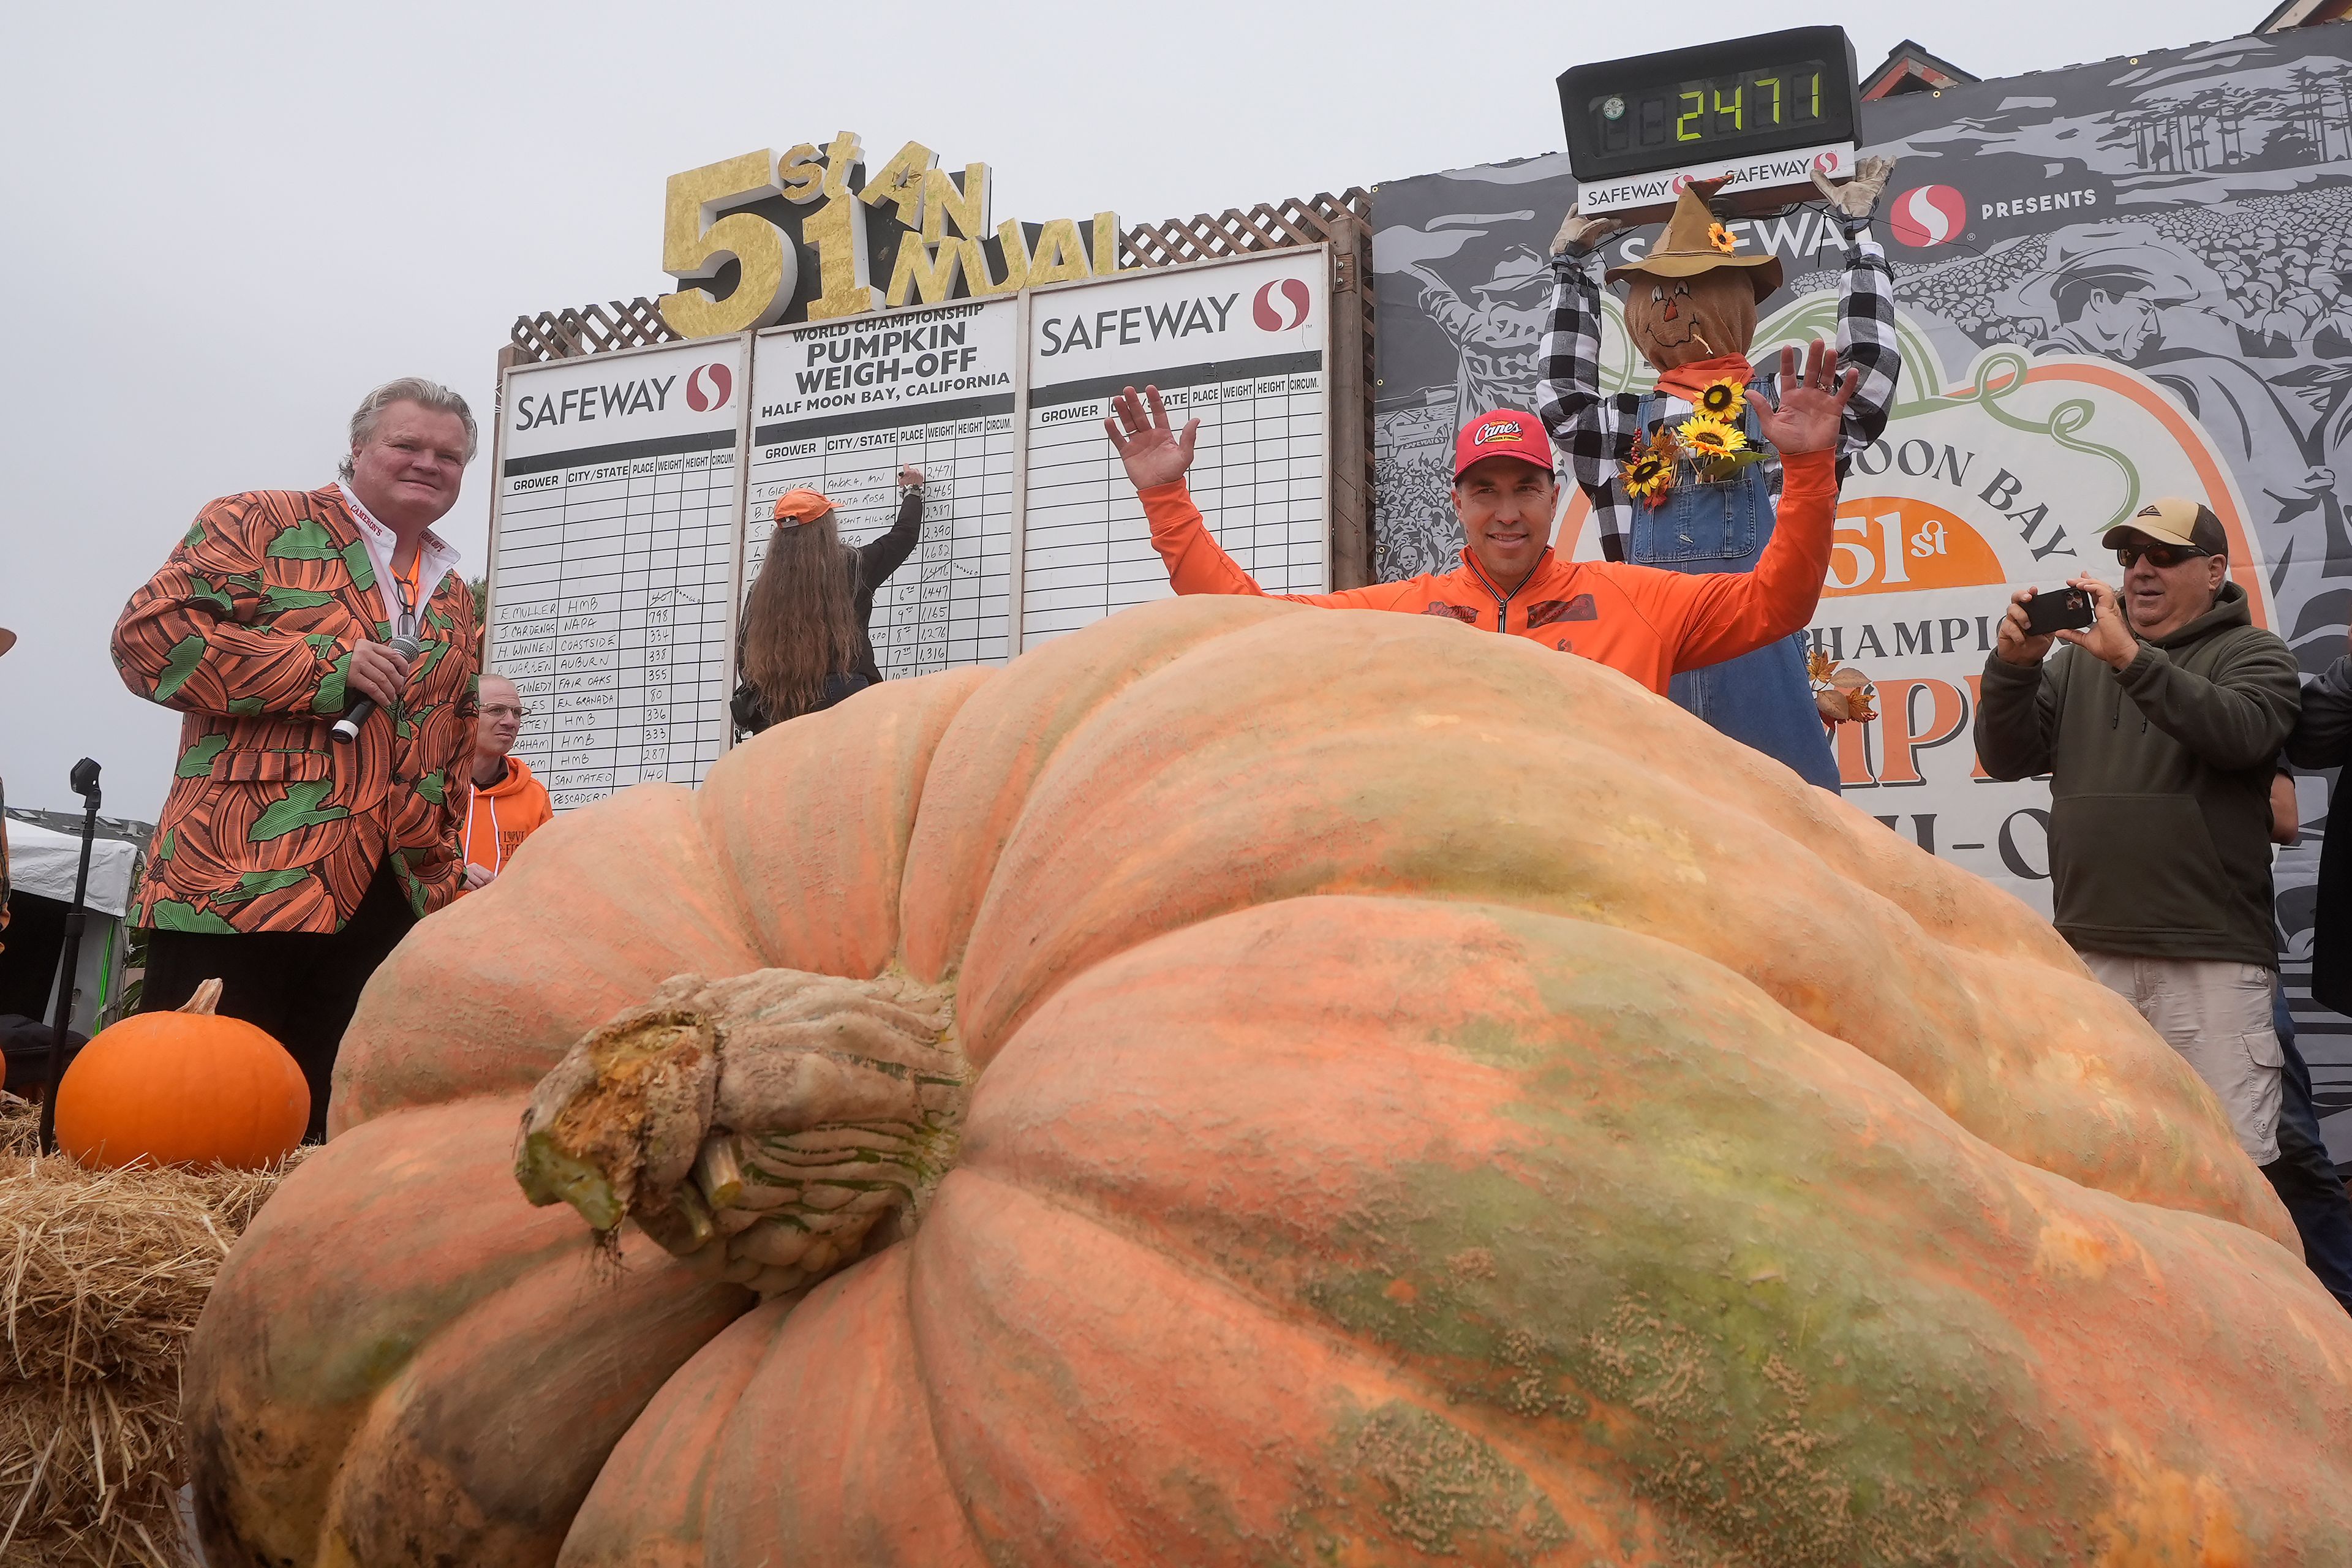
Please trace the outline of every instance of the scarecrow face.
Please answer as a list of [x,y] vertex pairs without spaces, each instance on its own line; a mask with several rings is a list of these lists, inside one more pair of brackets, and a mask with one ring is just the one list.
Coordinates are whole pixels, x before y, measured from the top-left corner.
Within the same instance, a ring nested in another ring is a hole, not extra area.
[[1636,347],[1650,364],[1660,371],[1721,355],[1748,353],[1757,321],[1754,289],[1744,268],[1720,268],[1685,278],[1662,278],[1636,272],[1630,279],[1625,320]]

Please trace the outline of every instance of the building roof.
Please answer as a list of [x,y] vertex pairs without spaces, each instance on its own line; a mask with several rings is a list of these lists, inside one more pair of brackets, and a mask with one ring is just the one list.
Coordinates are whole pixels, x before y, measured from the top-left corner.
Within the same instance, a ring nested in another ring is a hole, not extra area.
[[2340,19],[2352,14],[2352,0],[2282,0],[2254,30],[2258,34],[2270,34]]
[[[1979,78],[1930,52],[1908,37],[1892,48],[1885,60],[1861,82],[1859,94],[1864,100],[1873,100],[1906,92],[1938,89],[1978,81]],[[2352,0],[2335,0],[2337,4],[2352,5]]]

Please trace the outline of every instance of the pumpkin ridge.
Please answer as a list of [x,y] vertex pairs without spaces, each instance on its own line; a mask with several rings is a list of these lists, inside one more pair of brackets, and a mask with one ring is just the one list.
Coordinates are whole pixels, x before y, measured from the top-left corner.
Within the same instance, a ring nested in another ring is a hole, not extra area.
[[[2141,1133],[2168,1119],[2191,1131],[2198,1155],[2176,1171],[2156,1159],[2126,1192],[2172,1191],[2180,1205],[2237,1219],[2284,1243],[2293,1228],[2266,1183],[2242,1162],[2210,1096],[2145,1024],[2125,1016],[2090,977],[2021,957],[1948,952],[1906,909],[1796,838],[1725,823],[1705,787],[1572,736],[1534,732],[1507,712],[1486,728],[1503,743],[1460,756],[1418,748],[1371,728],[1326,724],[1265,750],[1202,734],[1179,763],[1138,770],[1124,755],[1160,710],[1142,710],[1094,731],[1061,761],[1029,805],[1041,825],[1010,845],[971,939],[961,1012],[972,1058],[982,1064],[1064,984],[1155,935],[1242,908],[1313,894],[1374,894],[1508,905],[1644,931],[1746,973],[1796,1016],[1891,1064],[1968,1124],[2032,1163],[2098,1184],[2122,1178],[2051,1109],[2071,1098],[2048,1079],[2024,1085],[1995,1069],[1992,1057],[2032,1058],[2026,1021],[1989,1005],[1967,983],[1986,969],[2014,963],[2069,990],[2068,1035],[2046,1047],[2098,1052],[2127,1037],[2160,1103],[2126,1102]],[[1551,805],[1550,778],[1575,777],[1618,811],[1562,813]],[[1240,633],[1191,656],[1233,664]],[[1189,727],[1204,731],[1227,710],[1197,704]],[[1286,722],[1277,711],[1251,721],[1260,736]],[[1490,826],[1499,816],[1524,825],[1507,842]]]
[[[1473,1441],[1504,1459],[1553,1513],[1590,1519],[1598,1501],[1612,1501],[1651,1532],[1664,1533],[1654,1505],[1639,1495],[1621,1459],[1605,1454],[1597,1464],[1581,1442],[1551,1451],[1534,1444],[1528,1427],[1496,1429],[1505,1412],[1461,1405],[1422,1368],[1381,1361],[1365,1342],[1331,1325],[1296,1316],[1213,1270],[1202,1268],[1029,1186],[965,1168],[958,1175],[980,1178],[1018,1204],[1032,1205],[1108,1237],[1133,1254],[1124,1265],[1105,1262],[1106,1271],[1129,1270],[1140,1279],[1165,1273],[1189,1281],[1249,1315],[1258,1327],[1307,1350],[1321,1373],[1357,1408],[1355,1419],[1332,1421],[1339,1468],[1360,1468],[1365,1458],[1365,1425],[1395,1421],[1401,1405]],[[952,1331],[945,1322],[927,1322],[930,1311],[911,1287],[933,1249],[919,1237],[911,1244],[909,1276],[916,1354],[927,1357],[926,1339]],[[941,1191],[944,1246],[955,1249],[971,1227],[955,1224],[953,1211],[977,1201],[970,1181],[954,1181]],[[986,1290],[934,1291],[943,1310],[1006,1321]],[[1413,1545],[1419,1521],[1410,1496],[1397,1495],[1379,1512],[1403,1545]],[[953,1378],[929,1377],[925,1387],[935,1425],[962,1413],[940,1403],[958,1384]],[[959,1453],[969,1464],[971,1439],[959,1443],[951,1431],[937,1433],[942,1458]],[[1668,1560],[1653,1546],[1641,1557],[1609,1556],[1612,1563],[1666,1565]],[[968,1473],[959,1494],[969,1511],[975,1484]],[[1004,1532],[974,1524],[982,1542],[999,1541]],[[1076,1471],[1063,1479],[1084,1490],[1089,1477]],[[934,1260],[932,1268],[963,1270],[969,1266]],[[1381,1476],[1381,1485],[1403,1492],[1391,1477]],[[1588,1550],[1599,1544],[1595,1529],[1588,1535]],[[1566,1540],[1543,1540],[1538,1543],[1559,1548]],[[1086,1403],[1073,1395],[1068,1407]]]
[[[1938,1399],[1921,1408],[1908,1404],[1855,1429],[1851,1400],[1899,1378],[1912,1401],[1948,1384],[2003,1389],[1990,1403],[2011,1431],[2022,1415],[2039,1435],[2053,1417],[2071,1439],[2064,1479],[2077,1500],[2096,1479],[2105,1402],[2095,1394],[2101,1375],[2137,1364],[2132,1350],[2105,1343],[2096,1324],[2065,1326],[2063,1310],[2074,1303],[2141,1301],[2131,1321],[2151,1329],[2170,1321],[2188,1325],[2224,1307],[2242,1287],[2205,1283],[2200,1274],[2254,1280],[2268,1311],[2285,1306],[2294,1323],[2212,1364],[2222,1388],[2246,1389],[2258,1367],[2276,1364],[2283,1342],[2299,1332],[2315,1346],[2325,1342],[2302,1325],[2302,1313],[2327,1314],[2331,1305],[2275,1246],[2242,1225],[2121,1198],[2015,1161],[1954,1121],[1895,1073],[1854,1048],[1796,1020],[1735,972],[1655,938],[1507,908],[1489,912],[1512,929],[1565,946],[1561,999],[1574,1007],[1563,1012],[1546,995],[1526,1013],[1537,1030],[1559,1033],[1563,1046],[1589,1058],[1590,1090],[1580,1082],[1543,1090],[1580,1107],[1588,1093],[1604,1106],[1654,1072],[1646,1065],[1654,1035],[1683,1053],[1678,1078],[1715,1087],[1687,1105],[1687,1116],[1726,1136],[1752,1100],[1748,1082],[1763,1087],[1771,1105],[1820,1105],[1831,1145],[1790,1173],[1800,1184],[1787,1194],[1761,1187],[1755,1194],[1769,1268],[1736,1250],[1748,1225],[1736,1215],[1708,1215],[1706,1200],[1721,1184],[1705,1174],[1714,1139],[1659,1133],[1613,1112],[1543,1162],[1497,1154],[1481,1161],[1482,1143],[1470,1144],[1469,1167],[1482,1182],[1484,1164],[1510,1174],[1528,1202],[1542,1194],[1574,1198],[1579,1184],[1592,1189],[1573,1223],[1554,1223],[1551,1236],[1521,1225],[1509,1206],[1433,1162],[1425,1201],[1355,1200],[1344,1186],[1324,1195],[1371,1216],[1349,1226],[1346,1212],[1291,1217],[1291,1203],[1223,1205],[1216,1200],[1223,1184],[1239,1184],[1244,1191],[1283,1193],[1317,1169],[1407,1178],[1412,1163],[1388,1145],[1334,1139],[1329,1147],[1306,1145],[1302,1131],[1343,1116],[1318,1102],[1298,1122],[1227,1112],[1204,1138],[1107,1140],[1074,1108],[1099,1102],[1099,1091],[1083,1076],[1090,1068],[1140,1104],[1167,1107],[1158,1116],[1172,1128],[1223,1104],[1216,1095],[1188,1099],[1188,1083],[1227,1081],[1236,1062],[1258,1059],[1261,1047],[1307,1033],[1305,1019],[1321,1016],[1314,993],[1263,1017],[1234,1009],[1279,970],[1312,967],[1297,939],[1276,946],[1267,933],[1315,918],[1328,943],[1349,942],[1353,968],[1332,968],[1331,976],[1387,973],[1420,942],[1449,953],[1465,950],[1477,923],[1453,910],[1441,919],[1330,900],[1313,910],[1302,900],[1255,910],[1221,932],[1199,926],[1171,934],[1153,984],[1139,980],[1140,952],[1087,975],[1088,994],[1066,990],[1051,1013],[1041,1013],[989,1070],[969,1124],[974,1147],[967,1174],[1024,1173],[1020,1191],[1050,1203],[1064,1196],[1063,1173],[1094,1176],[1124,1215],[1171,1216],[1167,1236],[1152,1231],[1147,1246],[1173,1261],[1211,1257],[1219,1273],[1260,1275],[1287,1290],[1295,1245],[1283,1239],[1293,1224],[1338,1237],[1329,1244],[1332,1289],[1353,1274],[1360,1284],[1338,1294],[1307,1295],[1318,1275],[1309,1269],[1294,1297],[1342,1322],[1390,1325],[1404,1338],[1364,1336],[1405,1364],[1429,1368],[1443,1386],[1448,1364],[1463,1368],[1466,1384],[1448,1393],[1490,1405],[1522,1400],[1521,1380],[1569,1375],[1581,1397],[1605,1406],[1613,1396],[1570,1365],[1511,1354],[1507,1330],[1532,1332],[1531,1353],[1551,1342],[1547,1319],[1558,1319],[1570,1343],[1650,1298],[1640,1315],[1685,1322],[1735,1357],[1743,1344],[1713,1328],[1717,1299],[1763,1312],[1765,1327],[1794,1337],[1795,1350],[1765,1333],[1756,1354],[1780,1354],[1785,1371],[1812,1380],[1809,1408],[1841,1420],[1808,1427],[1810,1442],[1842,1440],[1861,1461],[1892,1436],[1923,1445],[1909,1463],[1914,1479],[1948,1474],[1931,1457],[1937,1426],[1960,1418]],[[1645,1279],[1639,1266],[1646,1252],[1644,1204],[1673,1213],[1698,1209],[1703,1230],[1734,1248],[1718,1267],[1707,1252],[1706,1268]],[[1428,1241],[1405,1237],[1402,1221],[1445,1205],[1498,1233],[1521,1236],[1525,1248],[1515,1273],[1504,1240],[1490,1243],[1505,1262],[1502,1287],[1489,1283],[1493,1266],[1457,1270],[1465,1241],[1435,1231]],[[1541,1261],[1598,1248],[1598,1275],[1625,1288],[1585,1312],[1534,1311],[1561,1267]],[[1878,1242],[1904,1236],[1906,1222],[1926,1227],[1922,1246],[1892,1270],[1902,1285],[1836,1258],[1836,1242],[1816,1257],[1814,1237],[1843,1234],[1821,1223],[1841,1213],[1853,1219],[1864,1258],[1882,1257]],[[1378,1099],[1382,1082],[1425,1082],[1408,1064],[1357,1058],[1350,1044],[1361,1021],[1334,1002],[1321,1050],[1364,1066],[1363,1092]],[[2014,1263],[2056,1242],[2063,1247],[2069,1227],[2081,1236],[2089,1268],[2061,1256],[2053,1266],[2026,1267],[2018,1290],[1987,1289],[1985,1267],[2009,1274]],[[1687,1411],[1640,1436],[1651,1449],[1699,1455],[1708,1449],[1708,1426]],[[1478,1003],[1495,989],[1488,975],[1462,985],[1442,973],[1413,978],[1480,1017]],[[1468,1135],[1478,1124],[1456,1107],[1401,1114],[1407,1124],[1424,1118]],[[1674,1335],[1666,1334],[1616,1376],[1666,1369]],[[2155,1247],[2163,1277],[2144,1286],[2132,1279],[2131,1248]],[[2014,1446],[2003,1456],[2015,1476],[2030,1474],[2059,1448],[2037,1435],[2022,1469]],[[1458,1318],[1498,1342],[1451,1345],[1433,1328]],[[1224,1163],[1234,1150],[1307,1147],[1262,1167]],[[1141,1020],[1134,1038],[1099,1060],[1093,1054],[1125,1016]],[[1800,1313],[1822,1303],[1827,1275],[1837,1275],[1844,1310],[1823,1319]],[[1352,1263],[1366,1238],[1365,1222],[1398,1230],[1392,1243]],[[1610,1147],[1593,1135],[1612,1121],[1633,1136],[1625,1152],[1596,1162]],[[1871,1348],[1878,1365],[1836,1372],[1831,1355],[1851,1355],[1858,1343]],[[1934,1349],[1937,1377],[1914,1379],[1906,1358],[1916,1348]],[[1421,1051],[1425,1008],[1416,1009],[1399,1051]],[[1289,1106],[1287,1075],[1270,1079],[1262,1104]],[[1984,1297],[1991,1312],[1969,1327],[1956,1307]],[[2102,1255],[2116,1256],[2113,1284],[2088,1288]],[[1768,1405],[1759,1410],[1759,1442],[1786,1425]],[[1749,1067],[1737,1042],[1751,1037],[1773,1046]],[[1685,1089],[1660,1095],[1656,1109],[1681,1117]],[[1840,1336],[1810,1347],[1797,1329],[1836,1327]],[[1530,1071],[1520,1096],[1540,1110],[1539,1077]],[[1769,1145],[1742,1152],[1746,1164],[1774,1165]],[[1726,1195],[1745,1200],[1758,1176],[1750,1168]],[[1835,1529],[1834,1521],[1790,1516],[1791,1530]],[[1645,1162],[1664,1162],[1669,1178],[1643,1185]],[[1608,1214],[1613,1205],[1622,1224],[1587,1226],[1580,1213]],[[1495,1056],[1511,1037],[1469,1041],[1478,1052]],[[1742,1440],[1729,1450],[1769,1460],[1770,1450]],[[1198,1060],[1185,1055],[1187,1041],[1220,1041]],[[1853,1191],[1843,1196],[1829,1178],[1840,1169],[1848,1172]],[[2034,1351],[2055,1344],[2066,1349],[2043,1369]],[[1357,1014],[1382,1012],[1385,997],[1374,994],[1356,1007]],[[1579,1017],[1607,1027],[1597,1039],[1576,1027]],[[1757,1562],[1814,1561],[1811,1556],[1766,1553]],[[2197,1349],[2197,1331],[2184,1326],[2180,1352]],[[1882,1471],[1843,1461],[1839,1468],[1864,1477]],[[1755,1390],[1768,1400],[1779,1396],[1768,1376]],[[1937,1301],[1955,1303],[1950,1324],[1933,1307]],[[1382,916],[1388,938],[1360,923]],[[1688,979],[1689,995],[1667,984],[1678,973]],[[2028,1503],[2011,1512],[2011,1522],[2032,1516]],[[1972,1277],[1962,1266],[1972,1256],[1983,1264]],[[1141,1063],[1159,1064],[1161,1070],[1138,1077]],[[1615,1397],[1643,1394],[1639,1381]],[[1312,1065],[1318,1053],[1302,1050],[1298,1059]],[[2030,1383],[2018,1383],[2018,1369],[2030,1367]],[[1255,970],[1241,960],[1264,952]],[[1517,1302],[1517,1321],[1500,1310]],[[1229,1213],[1254,1223],[1231,1225]],[[1920,1561],[1899,1553],[1883,1561]]]
[[[900,888],[925,783],[940,743],[966,701],[997,678],[988,668],[966,668],[874,686],[838,706],[765,731],[719,757],[696,792],[694,817],[728,903],[739,912],[749,944],[771,966],[866,978],[887,970],[900,948]],[[775,886],[827,891],[823,901],[762,896]]]
[[955,713],[932,756],[937,777],[927,772],[901,877],[902,948],[908,967],[919,980],[935,981],[957,973],[983,899],[1024,807],[1067,744],[1144,679],[1212,642],[1272,618],[1307,613],[1304,607],[1272,599],[1194,595],[1148,602],[1020,656]]
[[[1215,1265],[1202,1240],[1177,1231],[1150,1233],[1121,1222],[1121,1215],[1064,1190],[1044,1187],[989,1168],[984,1161],[958,1166],[957,1176],[1001,1187],[1099,1233],[1253,1310],[1266,1322],[1293,1331],[1353,1363],[1362,1375],[1396,1384],[1415,1405],[1501,1455],[1525,1475],[1559,1468],[1562,1460],[1591,1480],[1610,1484],[1661,1530],[1675,1525],[1704,1534],[1710,1553],[1726,1551],[1725,1540],[1670,1498],[1654,1496],[1630,1459],[1592,1445],[1557,1414],[1518,1412],[1474,1388],[1446,1382],[1443,1368],[1425,1356],[1338,1320],[1305,1299],[1273,1295],[1240,1274]],[[1588,1385],[1576,1390],[1586,1405],[1586,1426],[1602,1421],[1621,1426],[1636,1418],[1636,1412]],[[925,1379],[937,1441],[938,1400],[947,1390],[938,1380]],[[1628,1297],[1619,1311],[1641,1305],[1639,1298]],[[924,1243],[917,1237],[905,1245],[919,1252]],[[923,1336],[918,1331],[914,1340],[919,1363]]]
[[[940,1380],[930,1375],[922,1336],[916,1323],[917,1310],[912,1284],[915,1239],[911,1237],[886,1250],[896,1255],[898,1279],[893,1309],[905,1323],[908,1353],[917,1379],[918,1393],[934,1458],[944,1474],[947,1436],[941,1429],[940,1401],[943,1391]],[[963,1488],[950,1485],[945,1489],[951,1499],[974,1557],[985,1558],[991,1555],[971,1500]]]

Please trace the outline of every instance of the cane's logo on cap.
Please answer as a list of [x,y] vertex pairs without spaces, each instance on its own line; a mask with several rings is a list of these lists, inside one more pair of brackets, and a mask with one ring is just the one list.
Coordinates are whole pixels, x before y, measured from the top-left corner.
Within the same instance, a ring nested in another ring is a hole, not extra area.
[[690,409],[697,413],[707,412],[724,406],[731,394],[731,373],[726,365],[712,362],[698,367],[688,374],[685,390],[686,400]]
[[1495,441],[1518,440],[1526,433],[1518,421],[1510,419],[1489,420],[1481,425],[1473,432],[1473,446],[1484,446]]

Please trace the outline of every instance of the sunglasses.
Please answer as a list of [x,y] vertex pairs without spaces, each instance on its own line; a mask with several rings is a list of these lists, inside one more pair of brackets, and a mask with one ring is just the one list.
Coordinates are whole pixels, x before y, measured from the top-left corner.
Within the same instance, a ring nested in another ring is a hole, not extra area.
[[2211,552],[2187,546],[2158,542],[2142,544],[2126,543],[2116,548],[2116,554],[2119,564],[2127,569],[2144,556],[2158,569],[2169,569],[2186,561],[2204,557]]

